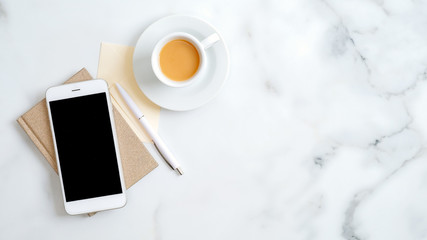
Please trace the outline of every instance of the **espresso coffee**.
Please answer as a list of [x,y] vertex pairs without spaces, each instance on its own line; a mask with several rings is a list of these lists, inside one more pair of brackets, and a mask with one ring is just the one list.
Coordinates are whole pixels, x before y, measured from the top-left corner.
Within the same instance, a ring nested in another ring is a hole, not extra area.
[[184,81],[190,79],[197,71],[199,67],[200,63],[200,57],[198,52],[195,46],[189,42],[185,40],[181,39],[177,39],[171,41],[164,45],[160,52],[159,56],[159,60],[160,68],[163,74],[168,78],[175,81]]

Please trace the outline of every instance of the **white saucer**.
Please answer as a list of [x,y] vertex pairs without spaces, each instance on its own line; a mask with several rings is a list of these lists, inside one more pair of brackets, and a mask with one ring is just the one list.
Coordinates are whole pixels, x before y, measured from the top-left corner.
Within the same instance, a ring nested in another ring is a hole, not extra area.
[[[215,97],[219,92],[225,83],[229,73],[229,55],[227,47],[223,39],[216,29],[208,23],[200,19],[193,17],[181,15],[173,15],[161,19],[155,22],[146,29],[141,35],[137,42],[134,53],[133,60],[133,68],[136,81],[143,92],[150,100],[161,107],[171,110],[180,111],[184,111],[194,109],[203,105]],[[154,74],[151,64],[151,54],[156,43],[163,37],[173,32],[186,32],[191,34],[201,40],[216,32],[220,37],[220,41],[206,50],[207,60],[207,67],[203,77],[187,87],[176,88],[167,86],[159,81]]]

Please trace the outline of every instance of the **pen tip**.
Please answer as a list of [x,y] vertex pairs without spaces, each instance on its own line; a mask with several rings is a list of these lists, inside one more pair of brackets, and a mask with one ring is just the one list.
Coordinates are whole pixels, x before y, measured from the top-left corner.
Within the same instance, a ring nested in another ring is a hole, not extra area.
[[176,167],[176,171],[181,175],[183,175],[183,171],[178,167],[177,169]]

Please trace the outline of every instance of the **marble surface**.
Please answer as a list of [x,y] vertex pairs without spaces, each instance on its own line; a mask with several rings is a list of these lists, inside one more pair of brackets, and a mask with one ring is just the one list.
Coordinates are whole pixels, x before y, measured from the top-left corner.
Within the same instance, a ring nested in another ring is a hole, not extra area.
[[[0,0],[0,141],[0,239],[317,239],[378,240],[427,239],[427,18],[427,1],[381,0],[348,0],[228,1],[224,0],[142,1],[24,1]],[[123,209],[99,213],[93,217],[67,215],[63,208],[58,177],[14,120],[41,98],[48,87],[60,83],[83,66],[96,76],[100,41],[134,45],[141,32],[153,21],[173,13],[196,15],[214,24],[227,40],[231,56],[231,70],[227,85],[216,99],[203,107],[189,112],[161,111],[160,133],[181,162],[186,174],[178,178],[161,159],[160,166],[128,191],[128,204]]]

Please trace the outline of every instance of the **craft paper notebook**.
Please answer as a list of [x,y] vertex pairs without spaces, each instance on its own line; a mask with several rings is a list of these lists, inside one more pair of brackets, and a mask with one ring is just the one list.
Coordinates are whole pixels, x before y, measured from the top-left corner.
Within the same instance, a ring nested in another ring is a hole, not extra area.
[[[111,102],[112,102],[118,140],[126,188],[130,187],[147,174],[157,167],[158,165],[134,131],[130,127],[118,110],[120,108],[117,102],[112,97]],[[17,119],[18,122],[38,148],[49,163],[56,172],[58,171],[57,166],[53,142],[50,128],[47,108],[45,98],[27,112]],[[68,83],[82,81],[92,79],[91,75],[84,68],[65,82]]]

